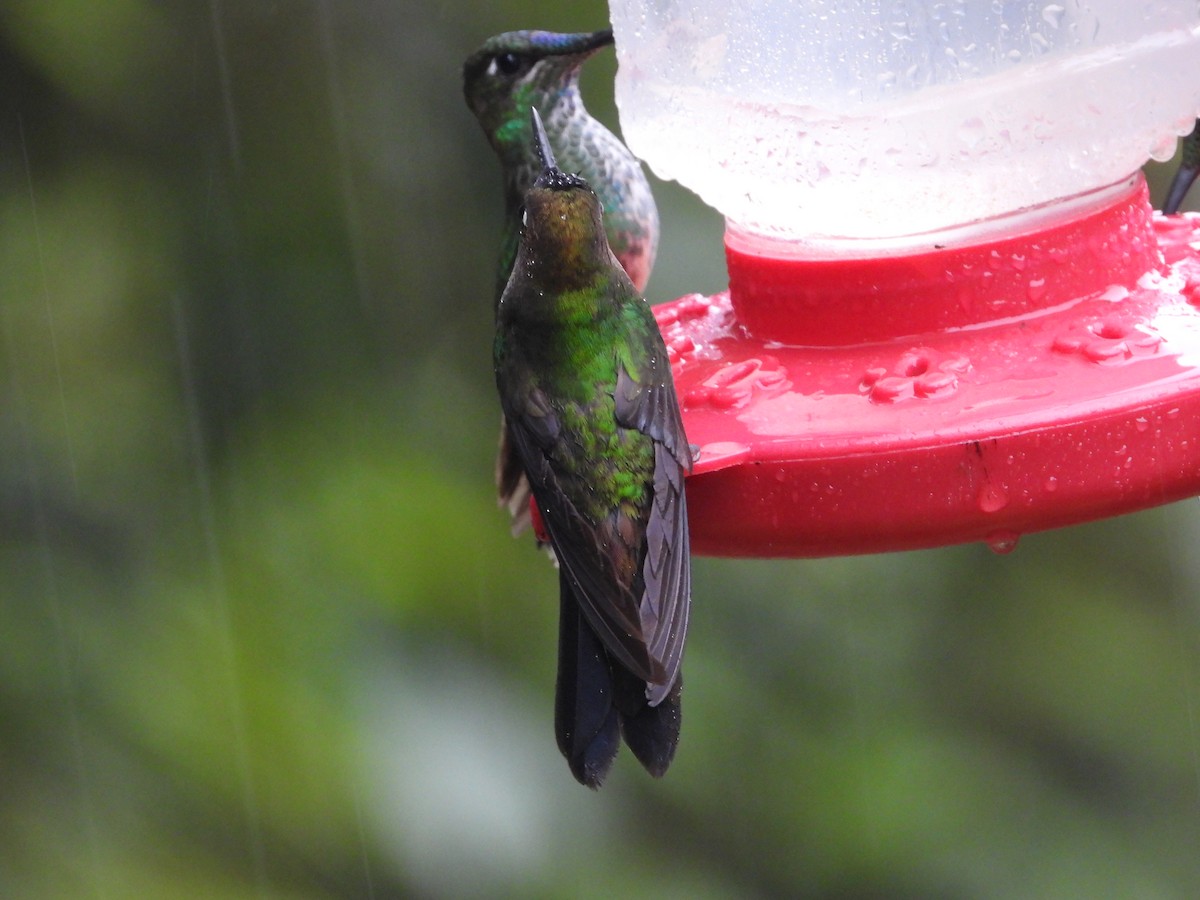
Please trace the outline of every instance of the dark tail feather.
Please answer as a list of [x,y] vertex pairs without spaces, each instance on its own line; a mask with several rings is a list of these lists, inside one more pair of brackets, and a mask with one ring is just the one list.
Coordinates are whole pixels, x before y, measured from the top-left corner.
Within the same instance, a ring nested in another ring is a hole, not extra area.
[[565,571],[560,571],[560,608],[559,657],[555,709],[555,726],[558,745],[576,779],[593,790],[600,786],[611,767],[619,748],[620,734],[617,711],[614,705],[612,674],[606,652],[592,630],[582,618]]
[[1200,168],[1195,167],[1181,166],[1175,175],[1169,189],[1166,201],[1162,209],[1165,214],[1172,215],[1178,211],[1186,195],[1200,172]]
[[619,709],[621,713],[621,730],[626,744],[649,773],[655,777],[660,777],[666,772],[674,757],[678,743],[681,725],[681,707],[682,675],[678,675],[674,686],[656,707],[648,705],[645,696],[646,683],[624,672],[616,673]]

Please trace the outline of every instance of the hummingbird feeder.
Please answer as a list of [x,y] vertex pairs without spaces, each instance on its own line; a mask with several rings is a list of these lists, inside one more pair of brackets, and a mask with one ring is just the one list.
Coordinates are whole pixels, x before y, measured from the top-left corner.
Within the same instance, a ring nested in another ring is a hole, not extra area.
[[1100,518],[1200,494],[1200,216],[1153,213],[1140,168],[1148,158],[1167,159],[1200,110],[1200,12],[1192,0],[1097,0],[1085,5],[1006,0],[1002,3],[845,0],[765,0],[748,9],[713,1],[663,4],[647,0],[609,0],[618,54],[617,97],[625,140],[660,176],[684,182],[725,214],[729,291],[713,296],[690,295],[654,308],[670,355],[688,436],[700,453],[688,486],[693,550],[720,556],[807,557],[912,549],[979,540],[1005,552],[1025,533]]

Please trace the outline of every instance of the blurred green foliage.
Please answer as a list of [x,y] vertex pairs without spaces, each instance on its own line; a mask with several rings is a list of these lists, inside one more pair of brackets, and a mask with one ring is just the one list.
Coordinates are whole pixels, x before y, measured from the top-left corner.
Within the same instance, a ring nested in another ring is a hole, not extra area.
[[[698,559],[684,741],[671,773],[654,783],[625,758],[598,796],[573,784],[551,738],[556,578],[528,540],[514,544],[492,499],[491,468],[498,414],[490,373],[491,281],[501,202],[497,167],[460,98],[459,64],[487,34],[516,27],[596,28],[607,18],[603,3],[306,2],[2,0],[0,13],[0,541],[0,897],[357,897],[435,896],[1188,897],[1200,895],[1200,645],[1195,503],[1026,539],[1011,557],[975,547],[851,560],[770,563]],[[724,288],[720,219],[675,185],[656,183],[666,229],[651,299]],[[611,53],[589,66],[584,83],[592,108],[613,125]]]

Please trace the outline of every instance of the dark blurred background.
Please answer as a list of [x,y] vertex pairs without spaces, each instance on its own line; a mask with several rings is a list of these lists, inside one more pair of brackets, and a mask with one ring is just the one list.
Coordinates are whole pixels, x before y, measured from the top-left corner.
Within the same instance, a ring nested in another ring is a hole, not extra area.
[[[1008,557],[979,546],[856,559],[762,562],[697,559],[684,740],[669,776],[652,782],[625,753],[599,795],[575,785],[555,748],[551,728],[557,579],[528,539],[514,543],[492,497],[491,470],[499,414],[490,369],[491,288],[501,201],[498,168],[461,98],[460,63],[488,34],[517,27],[593,30],[608,19],[603,2],[451,4],[426,0],[209,0],[0,0],[0,897],[22,897],[1101,897],[1200,897],[1200,567],[1196,502],[1025,539]],[[677,186],[655,182],[665,227],[651,301],[725,288],[719,217]],[[611,52],[589,64],[583,88],[593,111],[615,128]],[[1161,199],[1169,167],[1149,172]]]

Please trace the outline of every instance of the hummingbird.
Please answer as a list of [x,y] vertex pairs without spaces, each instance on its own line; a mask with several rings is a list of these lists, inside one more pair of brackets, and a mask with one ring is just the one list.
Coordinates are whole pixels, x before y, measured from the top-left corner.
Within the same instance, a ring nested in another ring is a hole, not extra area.
[[1200,173],[1200,118],[1196,126],[1190,134],[1183,139],[1181,162],[1180,167],[1176,173],[1169,188],[1167,198],[1162,210],[1166,214],[1171,215],[1177,212],[1190,188]]
[[[494,303],[498,303],[512,269],[520,233],[520,214],[525,195],[542,169],[535,152],[528,111],[531,106],[540,110],[554,152],[565,168],[587,180],[601,200],[608,242],[639,293],[645,289],[656,255],[660,221],[651,191],[639,162],[613,133],[586,112],[577,83],[583,63],[600,49],[614,42],[611,28],[592,32],[564,34],[531,30],[514,31],[492,36],[464,62],[463,73],[465,98],[500,161],[503,173],[505,212],[501,250],[495,277]],[[512,515],[514,536],[529,525],[529,489],[507,444],[507,430],[502,426],[495,476],[499,501]]]
[[495,377],[513,452],[531,487],[547,535],[559,563],[560,611],[555,716],[556,740],[576,780],[595,790],[611,768],[622,738],[650,774],[661,776],[674,758],[681,722],[681,659],[690,607],[690,560],[684,479],[692,463],[664,343],[650,308],[612,252],[605,233],[602,201],[584,178],[560,169],[535,106],[529,112],[540,172],[524,196],[514,265],[497,307],[494,352]]
[[601,200],[609,244],[639,292],[645,289],[657,252],[659,221],[656,205],[640,163],[616,136],[586,111],[578,88],[582,64],[598,50],[613,43],[612,28],[591,32],[565,34],[531,30],[513,31],[491,37],[466,60],[463,69],[465,98],[501,163],[504,182],[505,217],[501,256],[497,267],[496,302],[509,278],[520,230],[519,213],[525,194],[540,172],[527,110],[532,106],[538,109],[556,156],[563,168],[586,179]]

